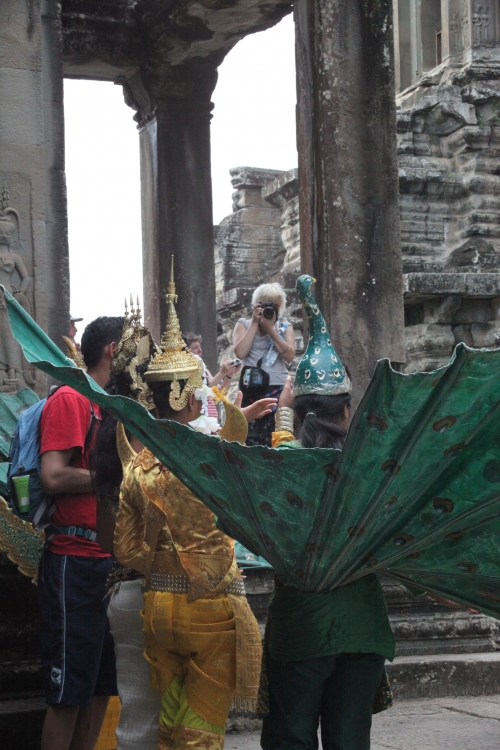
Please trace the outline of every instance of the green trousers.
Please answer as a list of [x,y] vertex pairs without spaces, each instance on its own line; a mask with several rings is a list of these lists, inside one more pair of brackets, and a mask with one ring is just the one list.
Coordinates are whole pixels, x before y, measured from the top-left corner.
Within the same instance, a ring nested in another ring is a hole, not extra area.
[[339,654],[337,655],[299,661],[281,662],[268,655],[269,714],[264,720],[261,741],[262,750],[318,750],[318,729],[321,722],[321,737],[323,750],[369,750],[373,702],[382,677],[385,659],[377,654]]

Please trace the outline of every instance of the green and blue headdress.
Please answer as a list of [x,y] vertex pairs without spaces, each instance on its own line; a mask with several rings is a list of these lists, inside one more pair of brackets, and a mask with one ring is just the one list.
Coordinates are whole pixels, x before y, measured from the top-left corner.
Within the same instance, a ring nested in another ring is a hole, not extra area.
[[317,394],[322,395],[338,395],[348,393],[352,390],[352,385],[344,366],[334,348],[323,316],[312,293],[311,289],[315,280],[309,275],[302,275],[297,279],[296,287],[309,320],[309,341],[305,352],[297,368],[294,386],[295,395]]

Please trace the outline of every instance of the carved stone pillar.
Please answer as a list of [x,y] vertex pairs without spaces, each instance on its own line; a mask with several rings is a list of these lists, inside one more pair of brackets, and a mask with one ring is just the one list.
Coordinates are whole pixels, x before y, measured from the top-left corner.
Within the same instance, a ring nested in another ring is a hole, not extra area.
[[148,89],[155,104],[153,112],[139,120],[141,163],[144,293],[145,317],[156,338],[165,329],[167,309],[165,298],[173,254],[178,298],[177,308],[182,330],[201,333],[203,338],[203,356],[209,368],[213,369],[217,364],[215,289],[210,145],[211,95],[216,82],[216,71],[214,67],[197,77],[192,70],[175,72],[175,84],[163,89],[158,81]]
[[40,303],[46,317],[46,330],[52,339],[65,350],[61,337],[67,335],[69,318],[70,288],[65,161],[64,107],[63,96],[63,67],[61,14],[61,4],[59,0],[41,0],[41,47],[43,76],[42,87],[44,121],[45,211],[46,270],[46,275],[42,275],[42,264],[38,261],[35,276],[35,288],[37,296],[42,294],[42,299],[36,299],[36,318],[40,325],[38,307]]
[[[58,344],[67,332],[69,320],[69,283],[64,165],[64,121],[63,117],[61,32],[59,14],[61,5],[54,0],[28,3],[24,0],[10,0],[0,3],[0,100],[2,114],[0,120],[0,280]],[[35,373],[23,358],[19,347],[11,336],[5,310],[0,304],[0,391],[12,391],[35,385]],[[40,395],[46,395],[45,378],[41,373],[36,373],[36,386]]]
[[294,6],[296,26],[298,93],[298,132],[301,244],[303,270],[316,276],[318,301],[328,322],[335,344],[353,376],[356,401],[367,386],[377,360],[385,356],[396,362],[404,362],[402,279],[399,228],[399,205],[396,149],[392,12],[392,2],[385,0],[370,3],[338,0],[299,0]]

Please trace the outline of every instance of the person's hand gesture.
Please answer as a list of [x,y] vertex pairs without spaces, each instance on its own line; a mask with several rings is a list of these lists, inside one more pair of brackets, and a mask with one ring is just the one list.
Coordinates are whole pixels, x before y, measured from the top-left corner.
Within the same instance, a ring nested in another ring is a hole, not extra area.
[[260,326],[261,330],[268,334],[275,328],[276,318],[275,314],[271,320],[262,316],[260,320]]
[[258,303],[253,306],[252,318],[252,322],[257,324],[258,325],[262,324],[261,323],[263,319],[264,321],[263,314],[263,309],[261,304],[259,303]]
[[278,403],[278,407],[282,407],[293,408],[294,398],[293,385],[291,376],[287,376],[283,389],[280,395]]
[[[268,414],[273,413],[271,412],[277,408],[277,398],[263,398],[246,407],[240,408],[245,417],[248,422],[258,419]],[[238,397],[234,404],[239,406],[241,402],[241,397],[238,404]]]
[[241,365],[236,365],[233,360],[228,360],[221,365],[221,370],[225,377],[231,377],[240,369]]

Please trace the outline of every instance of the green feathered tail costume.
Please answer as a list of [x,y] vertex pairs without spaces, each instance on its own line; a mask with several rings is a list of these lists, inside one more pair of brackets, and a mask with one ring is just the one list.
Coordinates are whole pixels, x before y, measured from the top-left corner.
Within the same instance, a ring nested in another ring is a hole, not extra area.
[[12,330],[28,361],[85,395],[118,418],[217,515],[234,538],[269,561],[284,584],[306,591],[328,591],[373,572],[388,573],[404,582],[500,618],[500,352],[458,346],[449,364],[435,372],[403,375],[392,370],[388,360],[381,361],[353,419],[343,451],[314,449],[280,451],[259,447],[246,447],[203,435],[174,422],[158,421],[134,400],[108,395],[65,356],[10,295],[5,292]]

